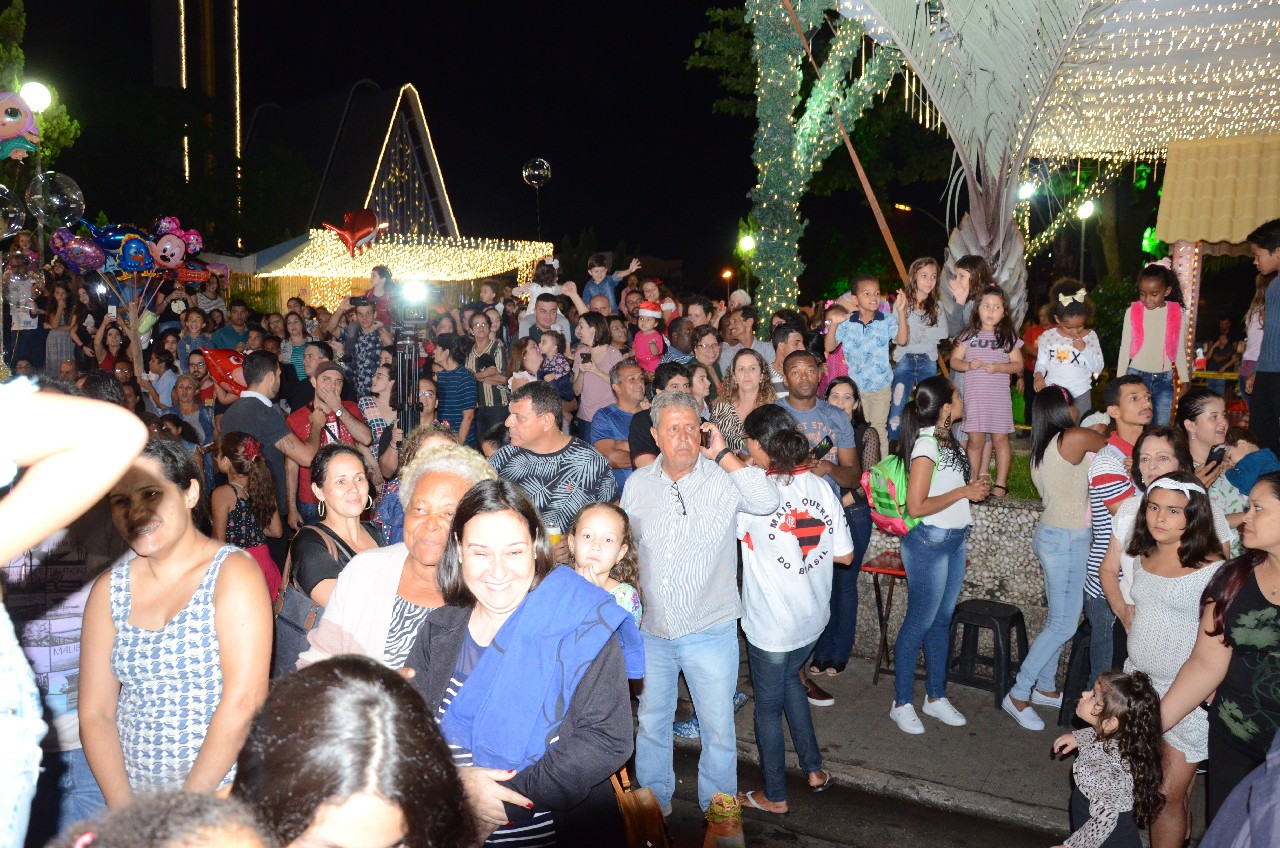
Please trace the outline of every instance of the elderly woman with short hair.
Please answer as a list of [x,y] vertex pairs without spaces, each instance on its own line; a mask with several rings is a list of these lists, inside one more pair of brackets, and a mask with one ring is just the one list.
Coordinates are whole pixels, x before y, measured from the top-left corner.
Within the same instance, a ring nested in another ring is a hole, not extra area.
[[556,568],[548,535],[530,499],[513,483],[500,480],[479,483],[459,501],[438,575],[445,606],[429,617],[408,661],[413,684],[436,714],[461,776],[473,816],[491,844],[519,839],[525,844],[620,845],[625,841],[609,777],[631,756],[633,742],[627,678],[643,674],[643,649],[632,617],[605,591],[568,568]]
[[496,479],[494,471],[477,451],[450,443],[421,451],[401,474],[399,496],[404,509],[404,542],[365,552],[353,558],[340,575],[327,604],[324,618],[308,636],[310,648],[298,658],[299,669],[335,655],[356,653],[372,657],[395,669],[403,666],[421,626],[430,614],[444,604],[436,571],[447,542],[454,513],[461,498],[477,482]]

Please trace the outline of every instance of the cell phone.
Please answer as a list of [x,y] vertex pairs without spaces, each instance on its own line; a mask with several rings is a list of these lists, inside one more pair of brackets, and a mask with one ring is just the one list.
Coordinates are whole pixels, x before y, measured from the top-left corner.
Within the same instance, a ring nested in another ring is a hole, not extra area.
[[1228,449],[1227,445],[1221,444],[1211,448],[1208,455],[1206,464],[1212,466],[1222,462]]
[[811,453],[814,458],[820,460],[824,458],[827,453],[834,447],[833,441],[830,435],[827,435],[818,443],[812,448]]
[[701,430],[700,444],[702,448],[709,449],[711,441],[710,431],[706,430]]
[[588,350],[587,352],[580,352],[580,361],[582,364],[586,364],[591,361],[591,354]]
[[108,316],[113,318],[117,316],[117,307],[114,305],[108,305],[107,310]]

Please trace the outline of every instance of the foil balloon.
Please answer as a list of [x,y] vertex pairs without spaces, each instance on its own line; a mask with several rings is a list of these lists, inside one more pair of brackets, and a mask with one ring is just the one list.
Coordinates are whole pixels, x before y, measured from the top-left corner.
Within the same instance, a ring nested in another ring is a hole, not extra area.
[[179,283],[189,287],[202,285],[210,279],[210,271],[204,264],[196,261],[188,261],[176,270],[176,278]]
[[128,235],[145,236],[144,232],[139,228],[129,225],[110,224],[103,227],[98,227],[81,218],[80,223],[87,228],[93,241],[106,252],[118,252],[123,241]]
[[535,189],[539,189],[547,184],[551,177],[551,167],[545,159],[535,158],[526,162],[522,168],[522,177],[524,182]]
[[121,243],[117,263],[119,270],[132,273],[147,271],[154,267],[154,260],[150,249],[150,244],[140,236],[134,235],[127,235]]
[[25,201],[28,209],[41,225],[49,229],[68,226],[84,215],[84,198],[81,189],[72,179],[61,173],[49,171],[35,176],[25,189]]
[[248,387],[244,381],[242,368],[244,359],[243,355],[237,351],[228,349],[207,349],[201,348],[200,352],[204,355],[209,374],[214,380],[226,390],[238,395]]
[[86,271],[92,271],[100,269],[105,265],[106,255],[102,248],[89,238],[75,237],[68,242],[65,250],[62,255],[65,261]]
[[0,239],[10,238],[22,230],[25,224],[27,215],[26,211],[18,197],[6,186],[0,185]]
[[381,232],[389,228],[389,223],[380,223],[375,213],[368,209],[346,211],[342,227],[324,221],[323,226],[336,234],[349,251],[349,255],[353,258]]
[[173,234],[165,234],[158,237],[156,241],[150,245],[153,258],[157,266],[172,270],[179,268],[183,263],[186,253],[186,244],[181,238]]
[[26,158],[29,153],[36,151],[40,135],[31,108],[19,94],[12,92],[0,92],[0,158],[19,160]]

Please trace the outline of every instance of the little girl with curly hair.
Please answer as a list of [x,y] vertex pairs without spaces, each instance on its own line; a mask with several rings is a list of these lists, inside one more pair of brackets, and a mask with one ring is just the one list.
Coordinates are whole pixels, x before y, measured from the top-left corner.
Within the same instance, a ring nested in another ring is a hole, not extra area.
[[215,489],[210,497],[214,539],[241,548],[257,561],[266,580],[270,598],[274,600],[281,584],[281,572],[268,550],[265,537],[279,538],[282,533],[282,524],[276,506],[273,476],[265,460],[260,442],[247,434],[235,431],[224,436],[221,441],[217,468],[227,477],[228,483]]
[[1067,848],[1139,848],[1142,844],[1138,828],[1148,826],[1163,808],[1160,700],[1148,676],[1140,672],[1125,673],[1110,670],[1099,675],[1092,690],[1083,693],[1075,713],[1090,727],[1060,736],[1054,741],[1053,752],[1061,755],[1080,750],[1073,768],[1073,788],[1070,807],[1073,832],[1063,845]]

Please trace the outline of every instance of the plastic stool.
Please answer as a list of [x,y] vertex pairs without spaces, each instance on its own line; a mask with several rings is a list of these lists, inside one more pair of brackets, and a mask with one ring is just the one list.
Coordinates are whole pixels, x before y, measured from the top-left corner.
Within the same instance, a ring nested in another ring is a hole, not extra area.
[[[995,705],[998,709],[1013,683],[1015,672],[1028,651],[1028,638],[1023,615],[1018,607],[1004,603],[980,599],[971,599],[958,604],[952,620],[948,648],[948,681],[993,692]],[[991,629],[994,638],[993,656],[978,654],[979,628]],[[962,627],[960,657],[954,657],[955,638],[957,627]],[[1018,643],[1018,663],[1014,662],[1012,654],[1012,638],[1016,631]],[[991,678],[976,673],[979,664],[992,669]]]
[[[862,571],[871,574],[875,595],[880,633],[880,639],[874,665],[873,685],[877,685],[880,674],[892,674],[894,670],[892,664],[893,654],[889,644],[889,620],[892,608],[895,589],[899,581],[904,582],[908,579],[898,550],[884,552],[862,565]],[[888,584],[887,592],[882,592],[881,577],[887,578]],[[917,679],[923,679],[922,675],[916,672]]]

